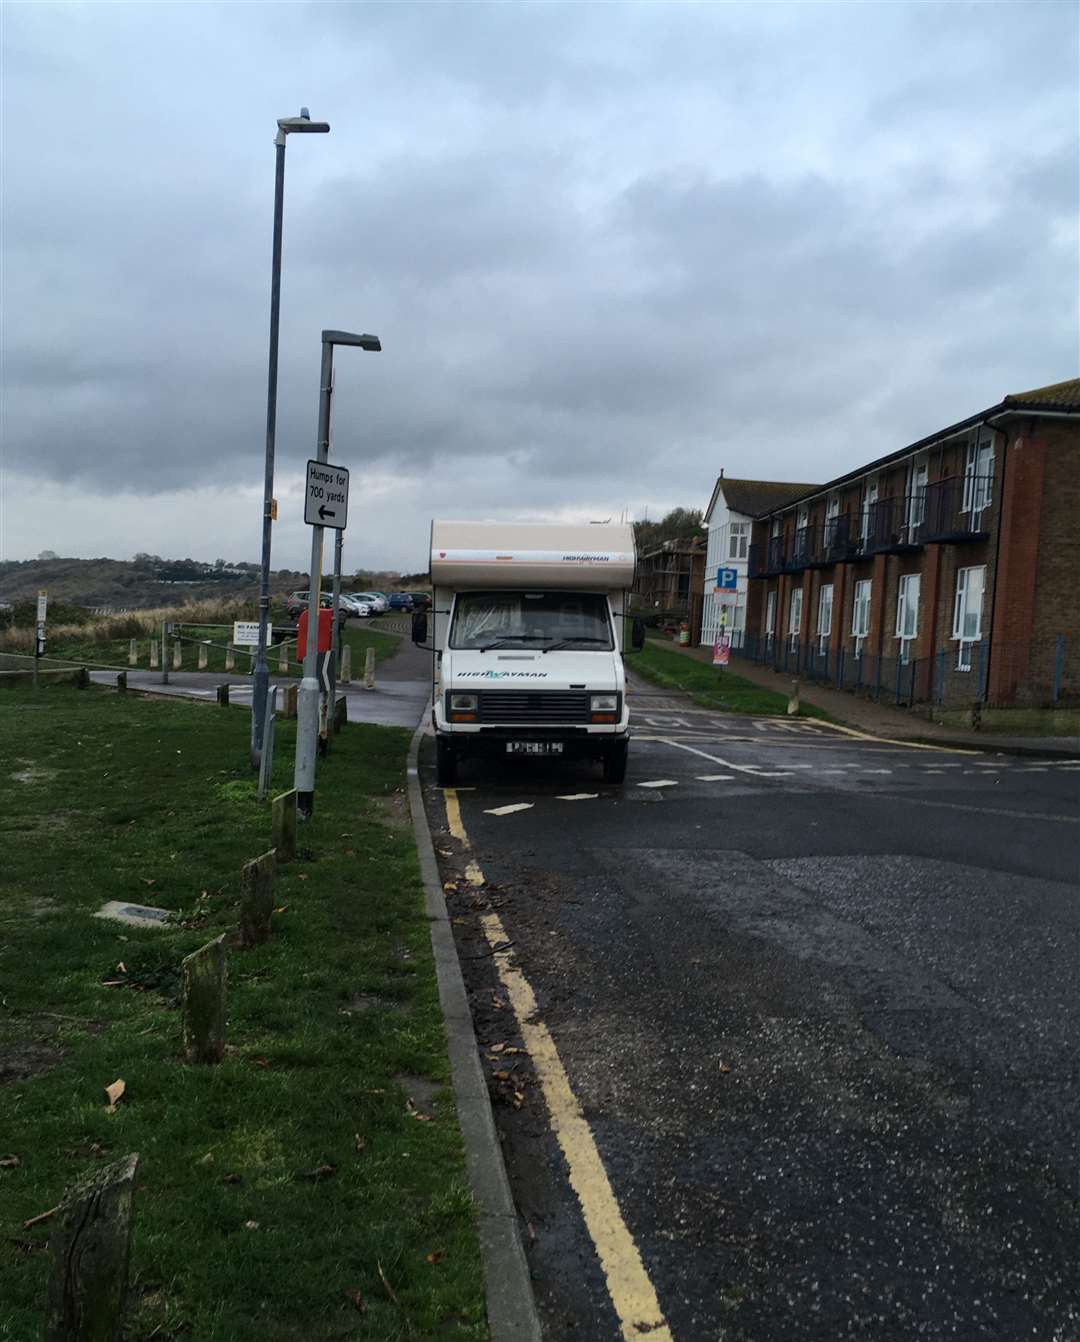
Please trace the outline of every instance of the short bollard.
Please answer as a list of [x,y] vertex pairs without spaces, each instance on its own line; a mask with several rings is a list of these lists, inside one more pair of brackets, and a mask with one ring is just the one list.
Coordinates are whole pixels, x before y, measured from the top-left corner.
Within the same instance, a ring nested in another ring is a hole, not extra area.
[[57,1223],[49,1238],[50,1267],[46,1301],[45,1342],[113,1342],[123,1334],[133,1222],[133,1196],[139,1157],[135,1152],[83,1177],[70,1189],[57,1210]]
[[230,688],[228,682],[217,686],[217,705],[224,707],[229,707],[229,702]]
[[241,872],[240,917],[240,938],[242,946],[249,947],[265,943],[270,937],[273,906],[273,886],[276,867],[276,853],[272,850],[245,864]]
[[197,665],[199,671],[206,671],[208,664],[208,659],[209,641],[202,641],[198,648],[198,656]]
[[130,666],[136,666],[138,663],[138,644],[135,638],[130,640],[129,646],[128,661]]
[[159,665],[159,645],[157,639],[152,639],[150,643],[149,662],[150,669],[156,669]]
[[230,645],[226,647],[225,660],[225,670],[230,671],[235,669],[235,649]]
[[117,674],[117,688],[119,692],[123,693],[127,691],[128,686],[127,677],[127,673],[122,671]]
[[285,863],[296,859],[297,852],[296,838],[297,834],[297,790],[290,790],[272,799],[272,841],[278,863]]
[[351,684],[351,647],[347,645],[342,649],[340,672],[338,679],[340,684]]
[[800,711],[800,701],[799,682],[796,678],[792,683],[792,690],[787,707],[787,714],[790,716],[798,715]]
[[174,641],[172,664],[172,669],[177,670],[182,669],[182,642],[178,639]]
[[87,667],[84,666],[79,668],[75,678],[75,684],[80,689],[85,689],[90,687],[90,676]]
[[297,715],[298,687],[294,681],[285,687],[283,698],[282,717],[288,719],[295,719]]
[[289,665],[288,651],[286,642],[282,642],[279,648],[278,669],[280,675],[288,675]]
[[223,933],[182,960],[182,1034],[184,1055],[189,1062],[214,1064],[221,1061],[224,1051],[226,1008],[226,960]]
[[364,680],[364,687],[369,690],[375,689],[375,653],[373,648],[368,648],[365,655]]

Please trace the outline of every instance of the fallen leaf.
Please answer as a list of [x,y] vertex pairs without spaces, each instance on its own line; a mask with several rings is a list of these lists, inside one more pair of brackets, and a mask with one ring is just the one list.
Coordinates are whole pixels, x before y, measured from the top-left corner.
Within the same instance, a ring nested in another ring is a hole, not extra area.
[[363,1314],[366,1310],[366,1304],[360,1291],[353,1289],[345,1289],[343,1293],[345,1297],[359,1313]]
[[117,979],[104,981],[102,982],[101,986],[126,986],[124,980],[118,980]]
[[282,913],[288,909],[288,905],[285,905],[274,908],[273,913]]
[[214,1160],[213,1153],[209,1152],[199,1159],[198,1164],[205,1166],[212,1164]]
[[305,873],[296,873],[299,880],[305,881],[308,879],[308,875]]
[[720,1073],[728,1073],[732,1070],[730,1066],[721,1060],[719,1063],[719,1069]]
[[149,887],[154,884],[154,880],[151,878],[140,878],[143,884]]
[[443,889],[447,892],[453,892],[456,888],[456,882],[448,881],[444,882]]
[[117,964],[117,972],[123,974],[127,974],[126,965],[122,961]]
[[222,1181],[227,1184],[234,1185],[240,1184],[242,1181],[242,1176],[235,1172],[231,1172],[224,1175]]
[[20,1158],[13,1154],[4,1157],[0,1157],[0,1168],[18,1168],[21,1164]]
[[253,1066],[265,1069],[268,1068],[269,1064],[267,1059],[262,1057],[257,1057],[250,1060]]
[[406,1113],[411,1117],[419,1121],[428,1122],[432,1121],[432,1117],[419,1111],[414,1103],[411,1099],[407,1099],[405,1107]]
[[505,1054],[510,1055],[527,1055],[527,1050],[523,1048],[515,1046],[507,1046],[505,1049]]
[[502,1052],[506,1049],[506,1045],[503,1043],[495,1043],[490,1046],[491,1052],[496,1053]]
[[105,1088],[105,1092],[109,1101],[107,1108],[109,1112],[115,1112],[117,1104],[125,1093],[126,1087],[125,1083],[123,1079],[117,1079],[115,1082]]
[[365,1144],[365,1139],[358,1133],[354,1133],[354,1144],[357,1152],[363,1151]]
[[318,1181],[336,1174],[336,1167],[332,1165],[323,1163],[312,1170],[301,1174],[301,1178],[312,1181]]
[[245,1228],[249,1230],[255,1230],[259,1228],[259,1222],[254,1220],[250,1220],[244,1223]]
[[445,1251],[437,1250],[428,1253],[425,1257],[425,1261],[429,1264],[434,1265],[439,1263],[445,1256]]

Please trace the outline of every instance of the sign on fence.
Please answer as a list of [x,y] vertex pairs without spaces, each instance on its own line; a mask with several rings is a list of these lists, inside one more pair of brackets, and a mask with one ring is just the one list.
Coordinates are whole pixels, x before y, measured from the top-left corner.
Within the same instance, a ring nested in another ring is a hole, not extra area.
[[259,639],[259,621],[235,621],[233,625],[233,643],[238,646],[257,646]]

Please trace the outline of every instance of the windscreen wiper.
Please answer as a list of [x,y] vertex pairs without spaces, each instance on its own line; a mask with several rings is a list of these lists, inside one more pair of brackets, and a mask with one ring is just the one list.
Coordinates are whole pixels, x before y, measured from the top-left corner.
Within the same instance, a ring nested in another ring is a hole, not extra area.
[[490,643],[480,647],[479,651],[483,653],[493,649],[517,642],[526,641],[532,641],[549,637],[546,635],[537,635],[520,634],[516,635],[510,635],[499,638]]
[[610,643],[608,639],[604,637],[581,636],[570,639],[563,640],[550,644],[541,650],[545,653],[565,648],[580,643],[600,643],[610,647]]

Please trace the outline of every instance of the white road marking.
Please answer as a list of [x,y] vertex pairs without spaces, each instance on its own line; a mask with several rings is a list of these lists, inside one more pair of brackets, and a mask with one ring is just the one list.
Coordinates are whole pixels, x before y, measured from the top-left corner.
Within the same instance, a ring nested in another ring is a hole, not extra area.
[[699,781],[704,781],[708,782],[717,781],[733,781],[736,775],[724,774],[710,774],[708,775],[700,775],[696,776]]
[[557,795],[557,799],[562,800],[573,801],[598,798],[599,794],[578,793],[576,794],[565,794]]
[[532,809],[534,804],[530,803],[516,803],[485,810],[485,813],[497,816],[501,816],[528,809]]
[[894,770],[885,768],[879,768],[877,769],[866,769],[865,772],[869,774],[883,775],[886,774],[892,774]]
[[1028,766],[1030,767],[1025,767],[1020,770],[1022,772],[1046,772],[1049,770],[1044,766]]
[[643,788],[664,788],[678,785],[677,780],[652,780],[654,781],[639,782],[636,786]]
[[[767,771],[756,768],[746,770],[753,776],[767,778],[789,777],[794,775],[789,770],[774,771]],[[728,766],[732,768],[738,766]]]

